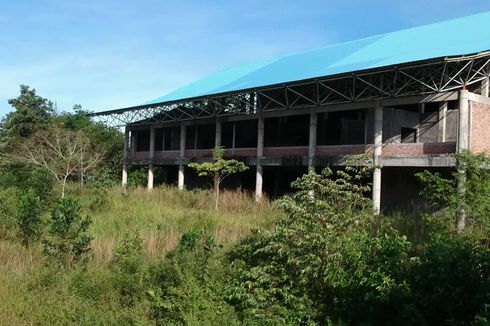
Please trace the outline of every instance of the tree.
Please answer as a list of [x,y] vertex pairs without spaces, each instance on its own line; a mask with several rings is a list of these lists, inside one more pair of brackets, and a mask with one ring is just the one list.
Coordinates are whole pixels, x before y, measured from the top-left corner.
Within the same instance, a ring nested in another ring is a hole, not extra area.
[[213,162],[195,163],[190,163],[189,167],[195,169],[199,176],[207,176],[212,177],[213,181],[215,197],[215,209],[217,209],[219,202],[220,186],[223,180],[230,175],[236,173],[243,172],[249,168],[242,162],[233,159],[229,160],[223,159],[224,152],[224,148],[220,146],[213,149]]
[[52,102],[36,94],[36,90],[25,85],[20,85],[20,95],[17,97],[9,100],[8,103],[16,109],[4,117],[1,124],[1,132],[2,136],[7,137],[14,140],[18,138],[26,138],[32,135],[37,131],[49,125],[49,119],[54,115],[54,107]]
[[18,206],[18,224],[20,233],[23,239],[24,244],[29,247],[31,243],[39,239],[41,232],[41,222],[42,204],[40,198],[36,195],[35,191],[31,188],[22,196],[19,202]]
[[62,189],[61,194],[64,198],[66,183],[68,178],[79,173],[84,173],[98,165],[104,157],[103,151],[91,145],[87,138],[80,132],[69,130],[55,126],[47,130],[38,132],[28,139],[23,142],[18,150],[11,154],[15,159],[28,163],[44,167],[53,175],[60,184]]
[[49,226],[48,236],[44,243],[44,254],[55,261],[69,268],[75,263],[83,259],[85,255],[90,249],[90,242],[93,238],[86,233],[91,224],[91,218],[81,215],[81,207],[78,201],[74,198],[69,196],[64,198],[60,198],[55,204],[52,210],[51,218]]

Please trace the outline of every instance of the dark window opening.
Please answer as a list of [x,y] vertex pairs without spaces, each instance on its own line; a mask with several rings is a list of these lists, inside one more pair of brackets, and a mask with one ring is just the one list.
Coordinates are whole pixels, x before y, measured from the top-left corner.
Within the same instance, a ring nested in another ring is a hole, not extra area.
[[294,146],[308,146],[309,138],[309,115],[299,115],[297,116],[292,116],[273,118],[266,118],[264,122],[264,146],[267,147]]
[[163,145],[164,138],[163,140],[164,130],[163,128],[157,128],[159,129],[155,129],[155,151],[162,151],[163,149],[164,143]]
[[197,125],[196,145],[196,149],[211,149],[215,147],[216,128],[216,124],[209,124],[205,125]]
[[204,125],[196,125],[188,126],[186,130],[186,149],[194,150],[195,149],[211,149],[215,147],[215,124],[208,124]]
[[186,134],[185,149],[195,149],[196,131],[196,126],[192,125],[193,126],[187,126],[186,129]]
[[401,143],[416,143],[416,129],[412,128],[408,128],[402,127],[401,130]]
[[348,145],[365,144],[365,127],[366,111],[354,110],[353,111],[331,112],[319,114],[317,125],[317,145]]
[[226,148],[232,148],[233,146],[233,130],[234,122],[225,122],[227,123],[222,123],[221,143],[222,146]]
[[149,151],[150,145],[150,130],[140,130],[136,131],[136,151],[138,152],[145,151]]
[[166,127],[168,128],[164,128],[164,133],[163,137],[164,149],[165,151],[174,150],[179,150],[180,148],[180,127]]
[[257,145],[257,120],[247,120],[239,121],[235,122],[235,148],[255,148]]

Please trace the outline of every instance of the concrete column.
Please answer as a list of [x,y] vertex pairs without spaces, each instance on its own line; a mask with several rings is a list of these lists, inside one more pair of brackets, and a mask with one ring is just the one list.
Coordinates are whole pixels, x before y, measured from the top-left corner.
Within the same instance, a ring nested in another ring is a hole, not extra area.
[[[459,92],[459,105],[457,151],[459,153],[470,149],[470,142],[469,135],[470,129],[469,125],[470,121],[469,116],[469,94],[467,90],[463,90]],[[466,167],[464,162],[459,161],[457,162],[458,176],[458,192],[459,198],[463,199],[466,194]],[[466,216],[464,205],[461,204],[459,208],[459,216],[456,224],[458,232],[462,232],[465,228]]]
[[317,118],[318,116],[316,112],[311,112],[310,115],[309,137],[308,163],[308,171],[314,171],[315,169],[316,144],[317,142]]
[[258,120],[257,148],[256,176],[256,183],[255,196],[257,201],[261,200],[262,196],[263,180],[263,169],[261,161],[263,157],[264,139],[264,118],[260,113]]
[[180,142],[179,166],[178,175],[178,187],[181,191],[184,187],[184,166],[183,161],[185,154],[186,134],[186,128],[184,124],[182,123],[181,125]]
[[469,94],[467,90],[463,90],[459,92],[459,111],[458,130],[457,151],[461,152],[470,148],[469,135]]
[[151,126],[150,131],[150,141],[149,158],[148,179],[148,184],[147,186],[148,190],[152,190],[154,186],[154,164],[155,142],[155,130],[154,126]]
[[447,106],[448,108],[447,102],[442,102],[440,106],[439,105],[438,118],[438,141],[441,142],[445,142],[446,140],[446,126]]
[[483,96],[490,97],[490,76],[488,76],[482,81],[481,90],[481,95]]
[[128,158],[129,138],[129,131],[127,127],[125,128],[124,141],[124,146],[123,161],[122,180],[122,188],[125,190],[127,188],[128,176],[127,170],[128,166],[127,162],[129,158]]
[[374,213],[378,214],[380,213],[381,205],[381,160],[383,140],[382,141],[383,133],[383,108],[378,100],[374,112],[374,159],[375,169],[373,173],[372,198]]
[[221,142],[222,128],[222,124],[220,120],[218,119],[216,120],[215,137],[215,147],[217,147],[221,146]]

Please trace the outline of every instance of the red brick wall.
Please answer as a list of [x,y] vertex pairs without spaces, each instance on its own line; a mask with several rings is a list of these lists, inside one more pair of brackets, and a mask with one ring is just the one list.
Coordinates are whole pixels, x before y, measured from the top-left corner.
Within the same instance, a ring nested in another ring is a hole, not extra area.
[[373,145],[341,145],[337,146],[318,146],[316,150],[316,156],[326,156],[349,155],[368,154],[372,154],[373,149]]
[[441,154],[454,153],[456,148],[456,143],[409,143],[405,144],[399,143],[391,143],[383,146],[382,155],[387,156],[409,155],[410,156],[414,155],[433,154]]
[[476,102],[470,101],[471,119],[470,145],[472,152],[477,153],[482,153],[490,154],[490,105],[485,104]]
[[267,147],[269,148],[264,148],[264,156],[269,157],[293,156],[303,156],[308,155],[308,147]]

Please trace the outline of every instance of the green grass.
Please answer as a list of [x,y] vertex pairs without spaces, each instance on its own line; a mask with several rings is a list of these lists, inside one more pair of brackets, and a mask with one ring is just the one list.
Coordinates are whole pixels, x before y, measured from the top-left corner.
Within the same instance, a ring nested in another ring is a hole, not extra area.
[[73,324],[98,325],[148,324],[148,310],[143,301],[134,307],[124,308],[119,304],[117,291],[113,285],[113,275],[111,267],[115,245],[127,233],[137,233],[143,239],[146,261],[156,261],[175,248],[184,232],[195,229],[205,232],[226,248],[247,235],[252,229],[272,227],[283,215],[266,200],[257,204],[252,195],[241,191],[223,192],[219,211],[214,209],[213,194],[208,191],[180,191],[173,187],[160,187],[150,192],[144,189],[133,189],[124,194],[120,189],[103,192],[87,189],[80,191],[76,185],[72,185],[69,191],[81,200],[84,213],[92,217],[91,233],[94,237],[91,246],[91,259],[85,269],[62,271],[45,266],[41,245],[37,244],[25,249],[12,231],[0,232],[0,325],[42,325]]

